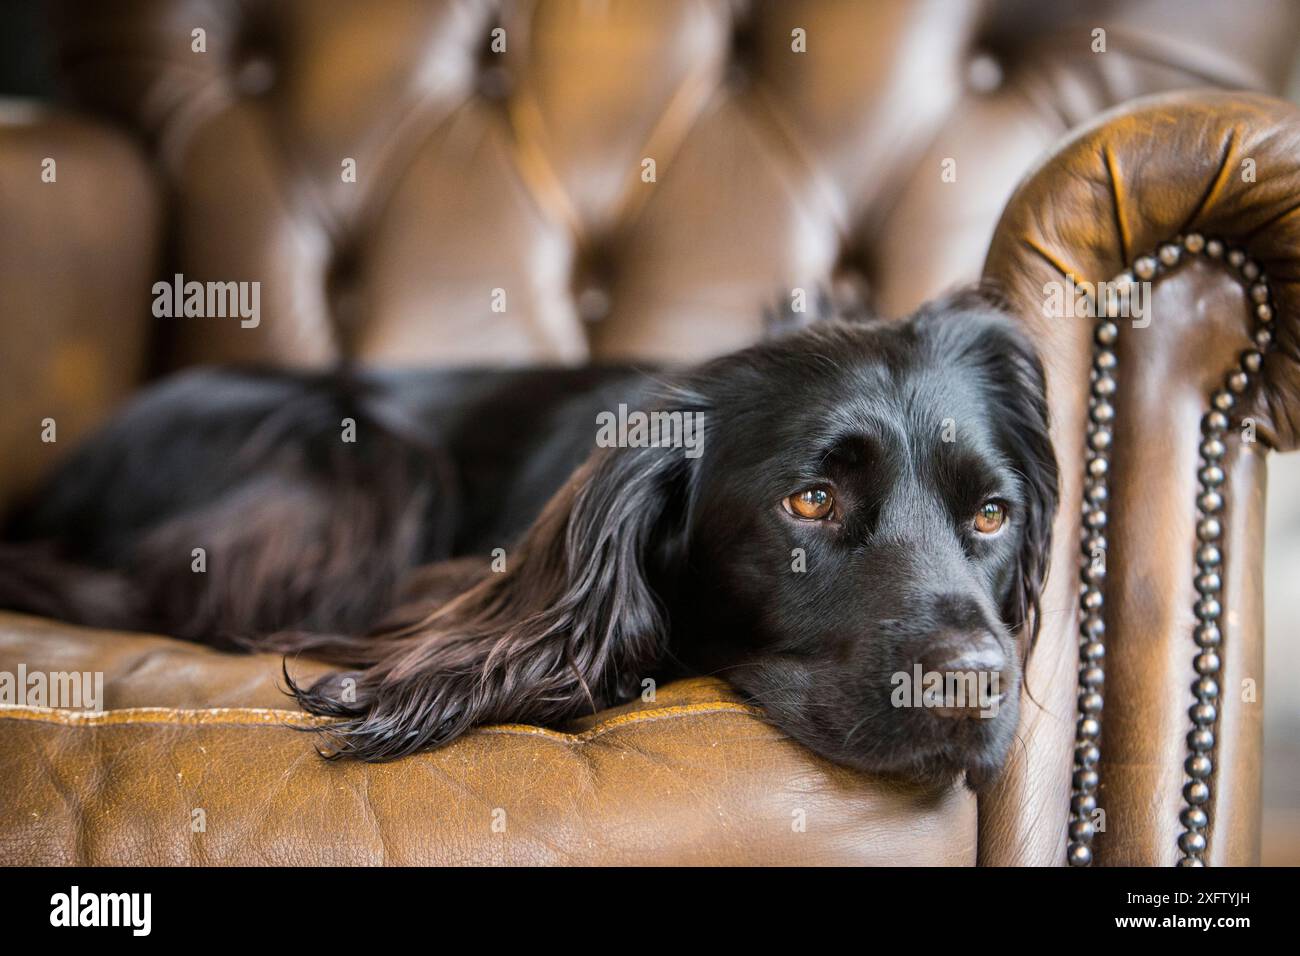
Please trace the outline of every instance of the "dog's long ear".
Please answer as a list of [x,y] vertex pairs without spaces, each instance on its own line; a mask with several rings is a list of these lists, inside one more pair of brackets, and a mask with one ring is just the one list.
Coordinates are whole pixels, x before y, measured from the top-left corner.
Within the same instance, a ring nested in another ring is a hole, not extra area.
[[476,585],[412,624],[352,644],[365,669],[329,675],[307,689],[288,681],[303,708],[315,713],[344,719],[323,729],[330,754],[382,761],[448,742],[476,725],[505,722],[553,723],[633,695],[664,651],[667,622],[650,580],[657,550],[678,537],[674,528],[684,513],[692,462],[679,447],[598,449],[551,500],[500,573],[489,573]]

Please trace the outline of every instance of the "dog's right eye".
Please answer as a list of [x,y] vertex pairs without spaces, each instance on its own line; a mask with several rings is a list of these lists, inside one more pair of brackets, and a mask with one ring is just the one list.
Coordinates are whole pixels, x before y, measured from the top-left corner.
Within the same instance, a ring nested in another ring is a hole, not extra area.
[[834,497],[827,487],[818,485],[808,488],[787,497],[783,503],[787,510],[797,517],[808,520],[823,520],[830,516],[834,508]]

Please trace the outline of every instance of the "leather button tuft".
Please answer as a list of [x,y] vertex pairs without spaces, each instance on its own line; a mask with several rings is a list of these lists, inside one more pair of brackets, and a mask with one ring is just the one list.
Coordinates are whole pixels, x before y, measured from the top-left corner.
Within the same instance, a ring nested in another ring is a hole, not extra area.
[[363,322],[362,264],[356,245],[349,242],[338,245],[326,269],[324,277],[326,299],[335,330],[345,341]]
[[269,57],[259,55],[250,57],[238,65],[235,76],[235,87],[243,95],[253,97],[265,95],[273,88],[276,77],[275,65]]
[[480,71],[477,81],[477,89],[480,96],[490,100],[504,100],[510,95],[514,84],[513,77],[503,65],[495,64],[486,66]]
[[992,93],[1002,86],[1004,79],[1004,72],[1001,62],[992,55],[986,52],[979,52],[972,56],[967,65],[966,78],[968,87],[974,92],[983,94]]
[[577,311],[582,321],[588,323],[593,323],[603,320],[610,314],[612,307],[612,299],[608,291],[601,287],[594,285],[588,285],[579,292],[576,298]]

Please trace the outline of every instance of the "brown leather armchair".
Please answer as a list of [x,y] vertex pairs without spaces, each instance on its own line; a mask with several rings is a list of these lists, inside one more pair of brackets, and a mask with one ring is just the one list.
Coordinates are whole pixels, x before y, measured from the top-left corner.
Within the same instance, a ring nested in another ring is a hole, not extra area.
[[[1064,488],[1041,636],[1030,665],[1020,744],[1001,782],[984,797],[891,784],[827,764],[784,738],[716,681],[685,681],[559,732],[535,727],[488,727],[436,752],[382,766],[323,762],[278,688],[279,658],[229,656],[164,637],[92,631],[0,614],[0,670],[103,671],[103,713],[0,708],[0,859],[19,863],[687,863],[1060,864],[1072,839],[1105,863],[1249,863],[1258,859],[1260,716],[1242,681],[1262,686],[1261,535],[1266,452],[1300,442],[1300,113],[1276,99],[1206,87],[1277,91],[1296,52],[1300,9],[1290,2],[1188,3],[660,3],[212,3],[138,0],[124,5],[60,2],[53,17],[59,68],[75,107],[43,114],[10,104],[0,114],[0,451],[0,497],[24,487],[151,373],[192,361],[515,363],[703,357],[752,341],[764,306],[793,289],[827,284],[893,315],[980,271],[1003,288],[1044,353]],[[1150,266],[1152,324],[1097,335],[1105,320],[1044,315],[1045,285],[1065,278],[1094,283]],[[260,280],[262,321],[150,320],[150,286],[179,272],[191,279]],[[1080,548],[1105,533],[1104,630],[1081,642]],[[1199,588],[1219,603],[1220,643],[1193,642]],[[1098,431],[1107,432],[1108,498],[1086,497]],[[1105,690],[1099,763],[1075,717]],[[1238,393],[1231,375],[1263,327],[1273,343]],[[1201,433],[1211,394],[1233,395],[1232,427]],[[1222,467],[1221,506],[1202,508],[1205,465]],[[1258,263],[1271,293],[1253,299],[1247,262]],[[1089,374],[1117,363],[1113,399]],[[1192,743],[1189,706],[1215,706]],[[1090,797],[1104,813],[1105,831],[1089,837]],[[1212,589],[1199,547],[1219,549]],[[57,443],[41,442],[43,419],[57,422]],[[1051,150],[1009,199],[1031,160]]]

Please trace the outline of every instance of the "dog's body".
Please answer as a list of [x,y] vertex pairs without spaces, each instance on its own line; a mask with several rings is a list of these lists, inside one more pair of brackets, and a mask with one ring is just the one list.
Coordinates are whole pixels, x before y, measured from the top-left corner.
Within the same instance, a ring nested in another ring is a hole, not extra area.
[[[980,298],[952,299],[903,324],[832,322],[707,363],[668,382],[634,369],[308,375],[266,371],[208,370],[181,374],[147,392],[79,451],[11,522],[0,550],[0,605],[100,626],[153,629],[213,643],[306,653],[350,668],[307,689],[289,684],[307,710],[344,718],[326,731],[337,753],[381,760],[447,742],[475,725],[497,721],[555,722],[638,694],[643,679],[684,670],[719,674],[763,705],[776,725],[832,760],[908,777],[987,779],[1004,760],[1016,723],[1020,665],[1044,570],[1057,488],[1039,365],[1011,326]],[[983,669],[1002,681],[997,715],[978,720],[970,707],[897,707],[895,676],[930,667]],[[621,406],[703,417],[702,450],[629,440],[624,447],[595,448],[599,417]]]
[[[647,383],[643,375],[619,368],[492,371],[293,372],[253,368],[201,368],[176,374],[146,390],[77,450],[52,481],[10,519],[4,541],[51,545],[52,573],[43,573],[40,554],[5,564],[7,574],[26,576],[20,587],[7,583],[2,598],[34,611],[100,626],[152,630],[228,648],[283,631],[350,634],[367,632],[394,603],[411,569],[462,556],[479,555],[486,570],[492,549],[508,548],[591,450],[595,415],[612,402],[635,402]],[[69,574],[68,563],[109,573],[92,576]],[[194,570],[196,548],[202,548],[201,571]]]

